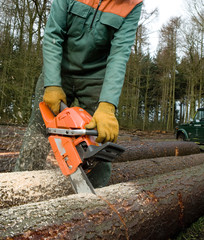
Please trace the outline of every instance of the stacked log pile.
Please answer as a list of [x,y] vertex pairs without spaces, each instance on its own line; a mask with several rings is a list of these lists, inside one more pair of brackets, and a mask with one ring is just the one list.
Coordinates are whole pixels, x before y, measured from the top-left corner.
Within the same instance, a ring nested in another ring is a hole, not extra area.
[[[126,150],[113,165],[112,174],[108,187],[96,189],[97,195],[87,194],[74,194],[69,181],[56,166],[51,170],[24,172],[11,172],[19,153],[21,141],[16,140],[16,134],[22,140],[22,129],[16,129],[14,134],[12,128],[3,132],[4,136],[9,135],[10,142],[4,137],[0,144],[0,239],[37,239],[117,239],[130,239],[139,240],[150,239],[155,240],[160,239],[165,240],[175,235],[182,229],[204,215],[204,155],[196,144],[188,142],[169,141],[163,142],[131,141],[127,143],[121,141],[121,145],[126,146]],[[50,163],[55,163],[51,155]]]
[[[72,188],[68,178],[62,175],[60,170],[59,169],[55,170],[32,171],[8,173],[4,173],[0,174],[1,179],[0,186],[0,208],[7,208],[33,202],[43,201],[54,198],[61,197],[73,194]],[[182,157],[173,157],[153,159],[144,160],[138,161],[118,163],[113,163],[112,175],[110,180],[109,185],[113,185],[118,183],[132,181],[143,178],[149,177],[174,171],[175,170],[180,170],[203,164],[204,164],[204,154],[198,154]]]
[[0,227],[0,239],[98,239],[167,239],[204,214],[204,156],[202,153],[188,156],[160,158],[130,162],[117,163],[113,165],[113,174],[110,182],[110,186],[97,190],[97,195],[79,194],[72,194],[68,179],[60,174],[59,170],[30,172],[8,173],[4,173],[0,174],[1,179],[5,179],[0,185],[1,200]]

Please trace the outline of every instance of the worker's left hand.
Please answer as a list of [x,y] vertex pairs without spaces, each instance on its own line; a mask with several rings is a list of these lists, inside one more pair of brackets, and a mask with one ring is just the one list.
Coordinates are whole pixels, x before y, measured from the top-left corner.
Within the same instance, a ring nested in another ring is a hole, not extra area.
[[43,101],[48,105],[55,115],[57,115],[59,113],[60,109],[60,105],[61,101],[67,104],[66,99],[66,95],[62,88],[58,86],[50,86],[46,87],[44,92]]
[[98,107],[94,114],[92,119],[89,124],[88,123],[85,127],[88,129],[90,129],[97,128],[98,134],[96,141],[100,143],[111,142],[116,142],[117,140],[119,129],[119,125],[117,120],[115,116],[115,107],[113,104],[105,102],[100,102]]

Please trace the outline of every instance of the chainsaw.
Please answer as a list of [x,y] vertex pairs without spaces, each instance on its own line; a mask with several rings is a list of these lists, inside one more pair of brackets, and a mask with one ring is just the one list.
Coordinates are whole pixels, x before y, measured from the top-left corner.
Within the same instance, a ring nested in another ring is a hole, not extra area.
[[111,162],[125,150],[122,146],[109,142],[102,144],[97,143],[95,139],[98,134],[97,130],[89,130],[85,129],[85,125],[91,121],[92,116],[82,108],[78,107],[69,107],[61,101],[60,112],[56,117],[45,102],[40,102],[39,106],[46,128],[50,144],[56,159],[61,170],[64,175],[69,177],[72,187],[75,193],[95,193],[94,189],[86,174],[94,169],[94,168],[100,161]]

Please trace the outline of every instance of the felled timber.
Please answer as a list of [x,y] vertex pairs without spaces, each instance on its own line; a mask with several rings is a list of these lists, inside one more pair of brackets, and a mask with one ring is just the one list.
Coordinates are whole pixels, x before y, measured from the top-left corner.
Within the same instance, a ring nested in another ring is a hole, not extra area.
[[[73,194],[73,189],[72,191],[71,185],[67,177],[63,176],[60,170],[58,169],[56,170],[52,170],[23,172],[3,173],[0,174],[0,208],[6,208],[32,202],[42,201],[50,199],[70,195],[68,194]],[[152,159],[128,162],[115,163],[113,164],[112,175],[110,180],[109,185],[147,177],[165,173],[198,165],[204,163],[204,154],[198,154],[181,157],[171,157]]]
[[4,125],[0,125],[0,152],[5,152],[3,151],[10,152],[19,151],[22,143],[23,136],[25,132],[25,127],[14,126]]
[[173,236],[184,227],[193,222],[204,214],[204,164],[197,166],[169,173],[125,183],[121,183],[97,190],[97,195],[85,194],[73,195],[42,202],[23,205],[2,210],[0,216],[0,238],[5,239],[11,237],[14,239],[134,239],[138,240],[151,239],[163,240]]
[[14,168],[17,158],[19,154],[19,152],[2,152],[4,153],[0,153],[0,172],[8,172],[12,171],[13,167]]
[[[125,147],[126,151],[119,157],[114,161],[117,162],[134,161],[136,160],[154,158],[170,156],[183,156],[192,154],[196,154],[200,153],[200,149],[198,145],[192,142],[173,141],[161,142],[146,142],[137,141],[133,142],[128,142],[127,144],[123,143],[121,145]],[[10,172],[13,170],[18,154],[16,153],[9,153],[11,154],[5,153],[1,153],[0,158],[0,172]],[[54,162],[49,160],[48,160],[47,168],[51,168],[50,164]],[[55,167],[54,164],[53,167]]]
[[[17,159],[19,155],[19,152],[2,152],[4,153],[0,153],[0,173],[7,172],[12,172],[14,169],[16,162]],[[51,169],[56,168],[57,162],[54,157],[54,155],[52,156],[48,156],[47,159],[45,167],[47,169]]]
[[182,156],[200,153],[200,149],[198,145],[192,142],[177,141],[173,141],[155,142],[144,141],[142,142],[139,141],[135,142],[129,142],[126,144],[122,144],[126,149],[126,150],[122,155],[118,157],[115,161],[120,162],[129,161],[133,161],[143,159],[156,158],[160,157],[173,156]]
[[0,173],[0,208],[5,208],[18,205],[24,204],[30,202],[37,202],[68,195],[74,193],[71,187],[71,185],[67,177],[64,176],[59,169],[57,170],[33,171],[18,172],[8,173]]
[[190,167],[198,165],[204,163],[204,153],[199,153],[201,154],[197,154],[185,156],[178,156],[164,157],[148,159],[144,159],[139,161],[135,161],[125,162],[114,163],[113,166],[111,178],[109,184],[114,184],[147,177],[154,176],[158,174],[161,174],[170,172],[176,170],[181,170]]

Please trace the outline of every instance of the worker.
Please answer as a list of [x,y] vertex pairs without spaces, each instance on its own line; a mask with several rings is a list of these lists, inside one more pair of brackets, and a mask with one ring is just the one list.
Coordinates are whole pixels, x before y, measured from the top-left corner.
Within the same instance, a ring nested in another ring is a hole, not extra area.
[[[49,143],[47,139],[45,128],[39,108],[39,102],[44,101],[56,115],[59,113],[61,100],[69,106],[73,103],[75,99],[78,99],[79,105],[93,116],[92,120],[85,128],[90,129],[97,128],[98,132],[97,142],[104,143],[108,141],[112,142],[116,142],[119,130],[119,125],[117,120],[115,114],[124,80],[127,62],[135,39],[137,27],[141,12],[142,0],[54,0],[52,4],[49,18],[46,25],[43,42],[43,71],[37,82],[35,94],[35,100],[29,124],[25,134],[20,154],[15,166],[15,171],[32,170],[37,170],[44,169],[47,156],[50,150]],[[111,163],[99,162],[89,175],[89,179],[95,187],[103,187],[108,183],[111,172]]]

